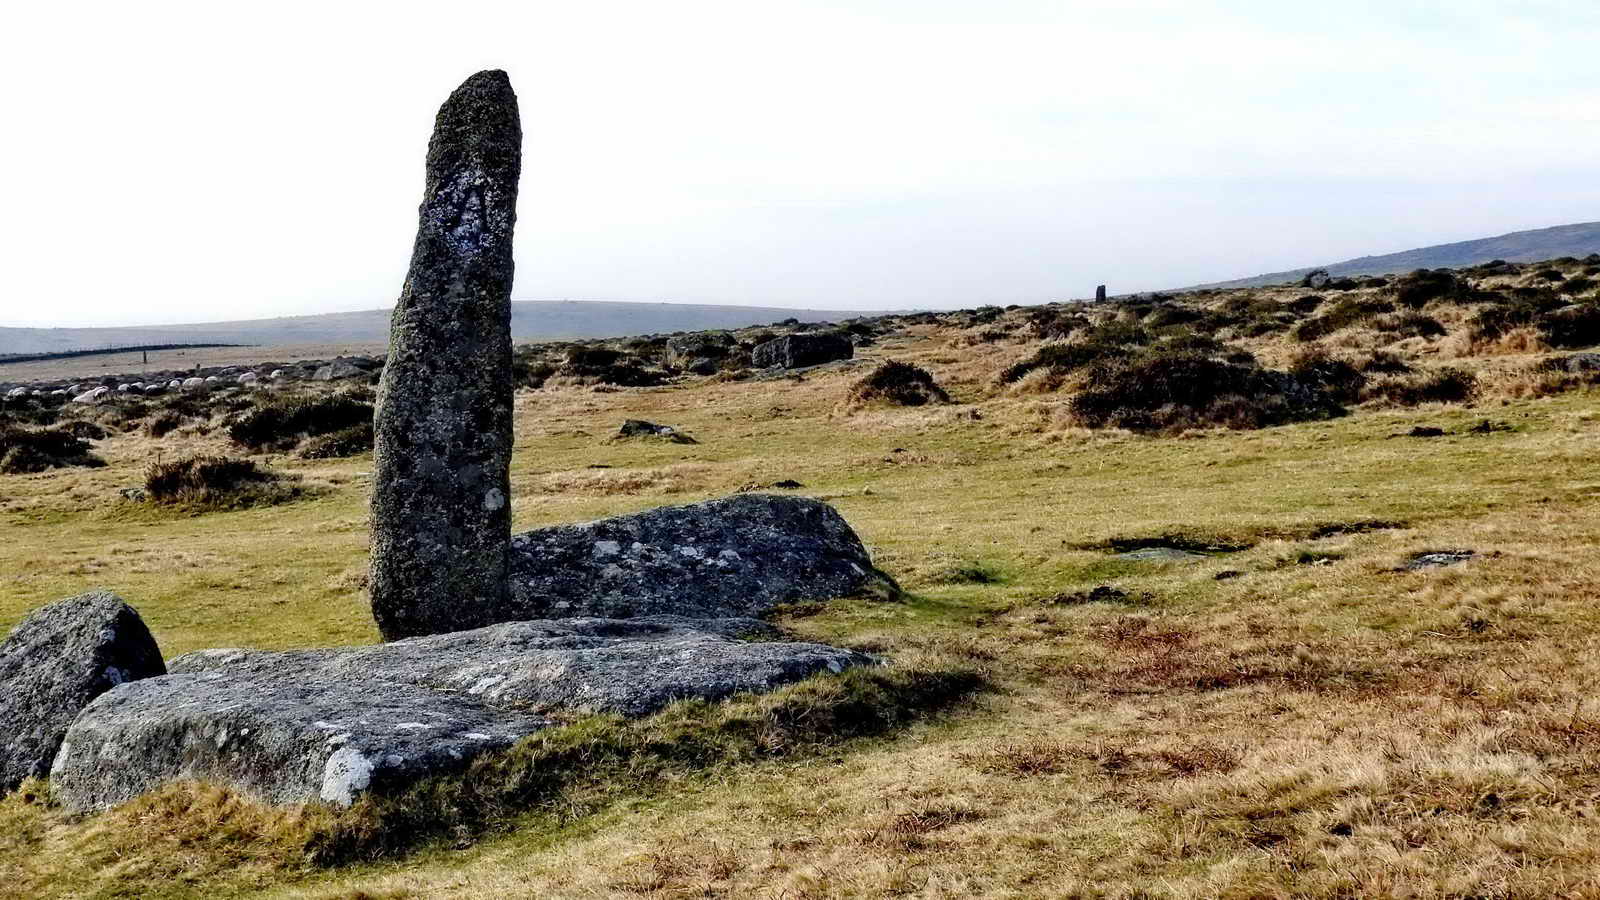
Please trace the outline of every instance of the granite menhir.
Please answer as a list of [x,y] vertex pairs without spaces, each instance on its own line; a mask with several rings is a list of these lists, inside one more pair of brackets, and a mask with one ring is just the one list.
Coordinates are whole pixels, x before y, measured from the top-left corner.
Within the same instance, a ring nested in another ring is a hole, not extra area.
[[503,606],[507,592],[507,553],[510,535],[509,466],[512,449],[512,397],[510,296],[513,280],[513,242],[522,137],[517,100],[506,73],[495,69],[470,76],[439,110],[427,155],[425,192],[409,271],[392,319],[389,356],[379,384],[376,412],[370,586],[374,617],[385,640],[483,626],[482,611]]

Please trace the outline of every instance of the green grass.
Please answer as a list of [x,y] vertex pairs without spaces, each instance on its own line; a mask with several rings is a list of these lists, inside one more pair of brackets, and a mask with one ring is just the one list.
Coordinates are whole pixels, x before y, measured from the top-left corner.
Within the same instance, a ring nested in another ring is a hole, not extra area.
[[[1600,827],[1570,812],[1589,803],[1600,750],[1592,683],[1600,534],[1600,417],[1591,391],[1483,408],[1428,406],[1248,432],[1201,431],[1167,439],[1059,428],[1057,397],[1008,396],[985,388],[1008,362],[999,351],[986,375],[933,339],[890,338],[871,352],[916,362],[969,406],[845,412],[850,374],[601,393],[571,387],[518,395],[513,514],[518,529],[724,495],[744,485],[793,478],[837,507],[907,593],[894,601],[858,598],[789,610],[780,621],[803,636],[886,654],[915,672],[979,672],[995,690],[973,705],[877,694],[868,706],[893,720],[858,732],[833,719],[865,674],[717,707],[691,704],[645,723],[587,720],[480,765],[468,791],[449,781],[342,819],[323,810],[275,814],[224,793],[173,790],[80,823],[14,796],[0,806],[0,876],[44,896],[136,894],[159,883],[169,896],[264,892],[279,896],[887,896],[942,891],[953,895],[1270,896],[1583,894],[1593,887]],[[167,445],[125,434],[97,447],[108,467],[0,479],[0,625],[54,599],[104,585],[138,607],[168,656],[211,646],[304,647],[376,641],[361,592],[369,458],[264,461],[322,491],[297,503],[188,517],[127,514],[116,498]],[[1191,563],[1119,560],[1117,546],[1178,536],[1209,551]],[[697,435],[697,446],[606,440],[630,416],[670,424]],[[1441,546],[1479,549],[1480,559],[1448,570],[1395,573],[1410,553]],[[1139,603],[1049,601],[1103,584],[1129,592]],[[1451,432],[1428,442],[1394,437],[1421,423]],[[789,732],[768,730],[792,701],[805,711]],[[1514,431],[1457,434],[1487,414]]]

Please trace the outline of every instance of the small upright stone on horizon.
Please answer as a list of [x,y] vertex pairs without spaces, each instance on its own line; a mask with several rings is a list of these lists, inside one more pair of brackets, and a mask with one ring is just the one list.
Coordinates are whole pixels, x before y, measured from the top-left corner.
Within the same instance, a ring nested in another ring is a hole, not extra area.
[[374,617],[385,640],[479,627],[480,611],[503,606],[507,591],[507,550],[510,537],[509,466],[512,448],[512,398],[510,296],[513,280],[512,244],[520,167],[521,132],[517,99],[505,72],[493,69],[472,75],[442,104],[428,149],[425,192],[409,271],[392,319],[389,358],[380,381],[375,417],[370,586]]
[[1096,287],[1095,300],[1097,302],[1104,302],[1107,298],[1107,293],[1106,286],[1102,284]]

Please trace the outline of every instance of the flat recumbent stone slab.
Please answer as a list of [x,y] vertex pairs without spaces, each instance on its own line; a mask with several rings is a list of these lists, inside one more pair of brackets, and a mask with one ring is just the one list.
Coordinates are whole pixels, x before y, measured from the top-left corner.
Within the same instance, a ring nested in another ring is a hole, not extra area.
[[67,734],[51,773],[57,796],[73,810],[107,808],[179,778],[220,781],[274,803],[321,801],[343,806],[369,791],[399,789],[426,777],[459,771],[482,753],[503,748],[552,724],[549,714],[558,711],[643,716],[681,699],[717,700],[741,692],[762,692],[819,673],[835,673],[874,661],[865,655],[818,644],[743,640],[746,634],[770,634],[770,626],[750,619],[695,621],[666,617],[626,621],[590,619],[514,623],[364,647],[300,651],[207,650],[178,657],[169,664],[172,674],[123,686],[103,695],[80,714]]

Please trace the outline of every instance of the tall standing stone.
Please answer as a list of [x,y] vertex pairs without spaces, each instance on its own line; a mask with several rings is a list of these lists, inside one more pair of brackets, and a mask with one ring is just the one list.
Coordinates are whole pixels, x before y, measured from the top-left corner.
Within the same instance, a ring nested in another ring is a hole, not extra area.
[[1106,286],[1102,284],[1097,286],[1095,294],[1095,302],[1104,302],[1107,298],[1107,293]]
[[487,625],[482,612],[503,606],[507,595],[507,557],[510,534],[509,465],[512,448],[512,397],[510,296],[513,280],[513,236],[520,165],[521,132],[517,101],[506,73],[496,70],[476,73],[451,94],[438,113],[427,156],[425,190],[409,272],[392,319],[389,356],[380,381],[376,411],[370,585],[374,616],[385,640]]

